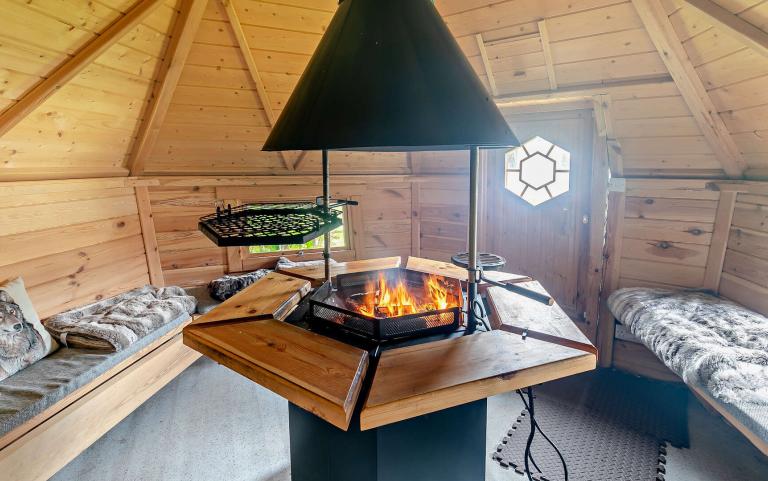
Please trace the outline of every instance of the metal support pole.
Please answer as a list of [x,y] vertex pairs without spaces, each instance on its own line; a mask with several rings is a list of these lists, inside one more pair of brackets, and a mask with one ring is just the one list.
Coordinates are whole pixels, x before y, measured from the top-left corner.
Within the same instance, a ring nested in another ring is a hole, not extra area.
[[478,302],[478,282],[479,280],[477,258],[478,250],[477,244],[478,206],[479,197],[478,193],[479,185],[479,146],[470,146],[470,188],[469,211],[468,262],[468,289],[467,296],[468,300],[467,333],[473,333],[477,328],[476,307],[476,302]]
[[[324,149],[322,152],[322,165],[323,187],[323,204],[326,215],[329,214],[330,198],[330,185],[329,162],[328,151]],[[330,232],[324,234],[324,245],[323,249],[324,267],[325,280],[330,283],[331,277],[330,267],[331,249],[331,237]]]

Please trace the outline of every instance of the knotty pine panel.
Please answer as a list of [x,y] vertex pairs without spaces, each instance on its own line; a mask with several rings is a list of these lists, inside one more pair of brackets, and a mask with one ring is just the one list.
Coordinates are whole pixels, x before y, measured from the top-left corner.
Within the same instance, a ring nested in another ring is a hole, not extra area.
[[134,190],[125,179],[96,179],[91,181],[54,181],[7,183],[0,186],[0,192],[8,204],[0,229],[0,280],[22,277],[25,281],[35,308],[42,317],[47,317],[67,309],[102,299],[149,283],[148,267]]
[[[135,133],[153,86],[158,67],[168,45],[168,32],[176,20],[176,0],[170,0],[161,6],[55,93],[0,140],[0,174],[5,180],[92,177],[100,175],[125,175],[124,163],[133,143]],[[0,52],[4,60],[3,87],[0,96],[9,101],[0,105],[10,105],[71,57],[73,53],[97,36],[131,5],[86,4],[75,2],[47,2],[4,2],[0,9],[4,21],[3,42]],[[85,127],[96,123],[95,129]]]
[[703,286],[713,233],[716,228],[715,217],[720,195],[716,192],[706,189],[706,180],[686,179],[675,180],[627,179],[626,204],[621,234],[622,239],[621,246],[618,287],[635,287],[645,286],[698,288]]
[[730,231],[720,288],[724,295],[764,314],[768,314],[768,253],[768,195],[739,194],[736,205]]

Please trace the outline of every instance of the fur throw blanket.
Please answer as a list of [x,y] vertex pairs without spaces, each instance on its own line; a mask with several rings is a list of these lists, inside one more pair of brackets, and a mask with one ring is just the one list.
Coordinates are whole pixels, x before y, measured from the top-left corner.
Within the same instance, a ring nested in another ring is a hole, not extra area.
[[221,301],[225,301],[250,285],[267,275],[270,271],[266,269],[261,269],[256,271],[240,275],[226,275],[210,282],[208,286],[209,293],[213,298]]
[[[293,261],[286,257],[280,257],[276,265],[276,271],[293,268],[319,266],[323,266],[325,261],[321,259],[322,260],[302,261]],[[335,264],[337,263],[333,258],[329,259],[329,264]]]
[[115,351],[120,351],[152,331],[183,315],[191,315],[196,309],[196,299],[189,295],[180,287],[157,288],[152,286],[144,286],[114,297],[54,316],[44,321],[44,325],[53,336],[69,347]]
[[628,288],[615,291],[608,300],[609,307],[616,318],[627,327],[673,371],[687,383],[704,387],[716,398],[727,403],[745,402],[768,405],[768,318],[734,303],[705,292],[642,288]]

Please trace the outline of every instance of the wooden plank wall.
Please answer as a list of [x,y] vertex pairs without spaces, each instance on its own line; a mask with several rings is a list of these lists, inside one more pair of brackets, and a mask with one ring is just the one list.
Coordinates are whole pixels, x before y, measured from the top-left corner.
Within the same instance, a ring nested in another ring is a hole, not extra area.
[[[154,86],[157,69],[168,43],[168,32],[176,17],[176,0],[167,0],[164,4],[55,93],[31,114],[0,139],[0,176],[4,181],[13,180],[115,176],[128,174],[124,164],[131,147],[150,92]],[[0,35],[0,56],[3,60],[0,72],[0,112],[15,103],[21,96],[75,54],[78,49],[97,36],[132,6],[133,2],[110,0],[102,2],[26,2],[9,0],[0,3],[0,17],[4,20]]]
[[[277,258],[248,256],[239,249],[230,256],[226,249],[216,247],[196,229],[199,217],[213,212],[216,206],[229,203],[291,201],[312,199],[322,193],[317,177],[296,177],[286,178],[160,178],[161,186],[150,188],[150,196],[161,262],[166,283],[189,286],[203,284],[225,273],[272,266]],[[360,206],[349,208],[347,218],[350,228],[350,250],[333,254],[338,261],[400,255],[406,256],[411,254],[411,181],[406,176],[383,176],[377,179],[348,176],[332,177],[332,195],[336,198],[351,198],[360,202]],[[303,260],[320,258],[315,254],[307,254]]]
[[517,2],[489,2],[485,0],[437,0],[438,8],[470,60],[482,76],[487,78],[475,36],[479,32],[486,43],[492,71],[501,95],[523,92],[550,90],[551,85],[546,66],[539,21],[545,18],[555,77],[557,86],[569,86],[602,82],[608,79],[633,78],[648,78],[667,74],[666,70],[630,2],[611,0],[591,0],[574,3],[550,0],[521,4]]
[[[228,174],[232,175],[289,173],[280,153],[260,151],[269,131],[270,123],[265,109],[269,109],[278,116],[316,47],[338,4],[333,0],[324,0],[305,6],[265,2],[241,1],[233,2],[270,104],[265,107],[246,64],[224,8],[219,0],[210,0],[154,148],[146,164],[146,174],[171,173],[193,175]],[[405,173],[409,170],[407,153],[375,153],[335,152],[331,154],[332,171],[347,173],[375,172],[380,173]],[[299,170],[313,172],[320,171],[320,152],[310,152],[301,160]]]
[[742,193],[738,195],[730,230],[720,288],[722,294],[768,316],[768,195],[761,195]]
[[[467,177],[459,176],[459,178],[443,182],[437,181],[426,183],[415,183],[412,188],[417,192],[416,196],[418,200],[414,207],[414,220],[417,237],[412,241],[416,247],[414,253],[421,257],[449,262],[452,255],[467,250],[468,221],[469,211],[468,203],[469,195]],[[450,155],[442,158],[453,158]],[[441,158],[437,156],[432,158]]]
[[618,287],[653,286],[694,288],[703,287],[706,268],[720,192],[706,190],[706,180],[662,180],[628,179],[625,196],[625,212],[623,222]]
[[[623,218],[609,223],[610,236],[606,249],[608,264],[605,291],[602,297],[603,309],[600,320],[601,365],[611,365],[660,379],[675,379],[650,352],[632,343],[613,339],[613,317],[605,307],[605,301],[610,293],[619,288],[630,287],[705,288],[768,316],[768,197],[763,194],[712,190],[707,181],[700,179],[621,179],[615,182],[613,196],[620,198],[613,206],[625,205]],[[763,184],[754,184],[759,192],[764,192]]]
[[131,180],[123,178],[106,179],[4,183],[0,189],[0,203],[4,210],[0,223],[0,281],[21,276],[25,282],[32,300],[41,317],[47,317],[67,309],[92,302],[149,283],[149,274],[135,192]]
[[[748,175],[759,176],[768,176],[768,91],[765,87],[768,83],[768,59],[723,29],[715,26],[708,17],[683,1],[667,0],[665,4],[670,20],[688,55],[716,107],[748,165]],[[717,3],[743,20],[765,30],[768,7],[765,3],[755,0],[745,0],[732,2],[717,1]]]

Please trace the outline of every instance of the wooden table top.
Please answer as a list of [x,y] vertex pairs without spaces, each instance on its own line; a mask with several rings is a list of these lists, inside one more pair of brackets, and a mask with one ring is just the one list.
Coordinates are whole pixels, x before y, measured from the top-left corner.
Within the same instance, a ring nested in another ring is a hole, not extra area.
[[[331,264],[331,276],[334,277],[341,274],[364,272],[400,267],[402,262],[401,257],[388,257],[383,258],[364,260],[346,262]],[[280,271],[281,273],[310,281],[314,287],[322,284],[325,280],[325,273],[324,264],[316,264],[316,265],[282,269]]]
[[456,406],[509,391],[591,370],[597,366],[595,354],[530,338],[525,340],[519,335],[501,331],[491,331],[478,334],[386,351],[381,355],[369,395],[361,414],[361,430],[369,429]]
[[[309,291],[309,280],[278,273],[271,273],[184,329],[184,343],[345,431],[348,427],[366,377],[374,376],[369,394],[361,411],[361,429],[369,429],[513,390],[594,369],[596,364],[595,352],[580,348],[580,341],[565,346],[558,336],[576,338],[572,328],[558,315],[548,339],[526,338],[513,332],[514,316],[541,315],[533,306],[530,311],[522,310],[504,296],[494,295],[497,313],[511,328],[383,351],[375,373],[368,371],[368,352],[281,321]],[[345,263],[338,272],[356,272],[399,266],[399,257]],[[430,266],[431,262],[409,259],[409,265]]]
[[[465,269],[450,263],[415,257],[409,257],[406,266],[407,269],[430,274],[440,275],[457,279],[467,283],[468,277],[468,271]],[[531,281],[530,277],[524,275],[504,272],[502,271],[484,271],[484,275],[491,280],[498,282],[511,282],[516,283],[520,282]],[[481,283],[481,292],[483,289],[483,283]]]

